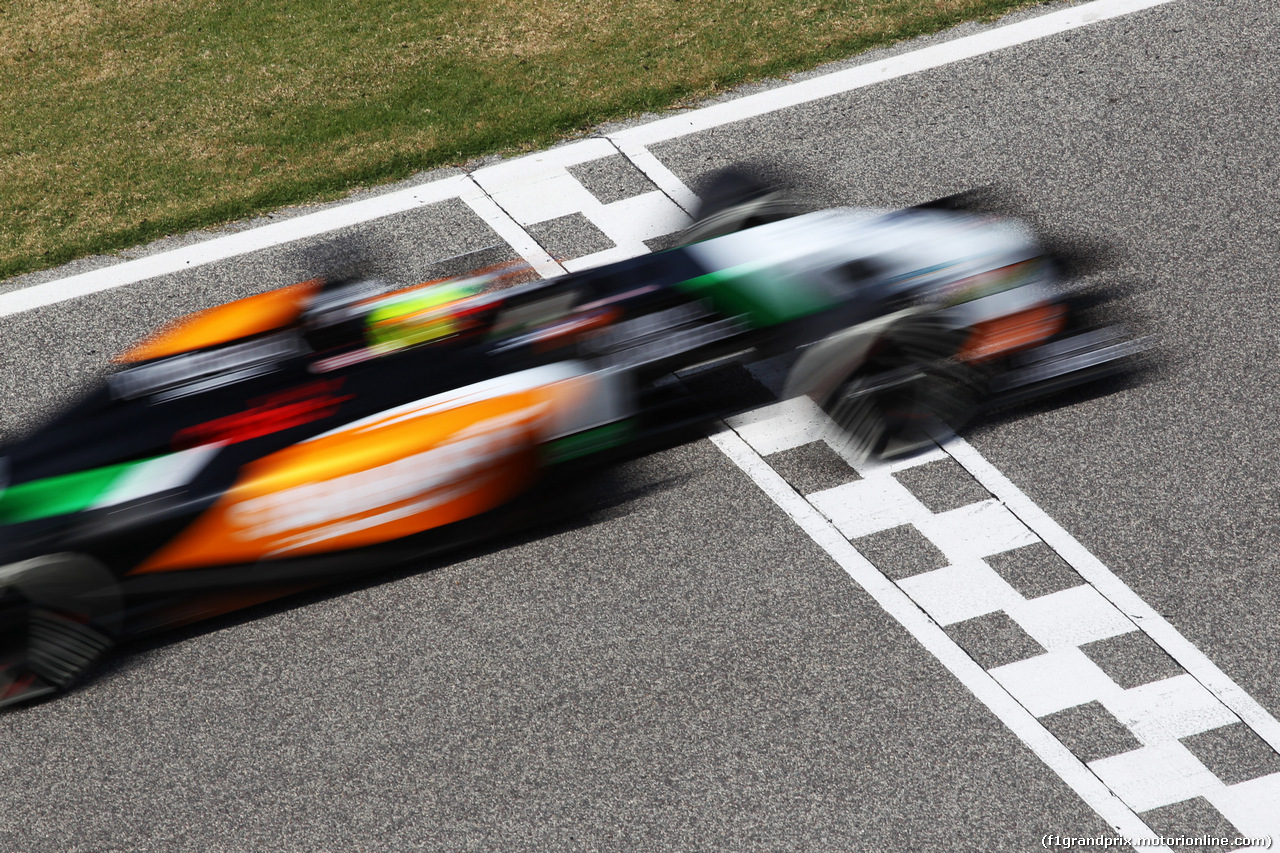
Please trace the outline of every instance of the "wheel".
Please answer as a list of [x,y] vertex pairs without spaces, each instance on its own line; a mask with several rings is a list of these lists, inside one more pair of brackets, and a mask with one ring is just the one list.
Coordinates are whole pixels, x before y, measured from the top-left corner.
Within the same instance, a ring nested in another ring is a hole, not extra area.
[[721,236],[794,216],[802,212],[798,206],[779,192],[738,168],[729,168],[715,174],[702,192],[702,200],[695,217],[695,222],[685,233],[686,242],[694,242]]
[[910,454],[932,444],[936,437],[962,427],[973,415],[982,397],[983,376],[971,367],[954,359],[967,331],[953,329],[926,315],[907,318],[884,331],[869,348],[865,359],[821,404],[841,431],[853,457],[858,460],[890,458]]
[[122,603],[117,582],[103,565],[84,555],[62,553],[40,557],[0,567],[0,706],[17,703],[69,688],[113,647],[121,625]]

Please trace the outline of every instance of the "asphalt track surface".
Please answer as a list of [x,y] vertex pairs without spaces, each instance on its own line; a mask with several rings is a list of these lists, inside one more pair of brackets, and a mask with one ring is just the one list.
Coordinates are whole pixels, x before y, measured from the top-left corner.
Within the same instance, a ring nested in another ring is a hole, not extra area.
[[[0,716],[0,848],[17,850],[780,849],[1034,849],[1044,837],[1110,834],[1109,823],[709,441],[701,440],[629,464],[594,487],[592,511],[574,520],[428,566],[210,624],[130,649],[70,696]],[[745,159],[778,172],[820,204],[907,205],[985,183],[1000,186],[1048,231],[1109,242],[1116,264],[1094,278],[1124,285],[1113,312],[1159,342],[1157,365],[1143,380],[992,418],[967,432],[968,443],[1272,716],[1280,715],[1280,637],[1268,605],[1280,598],[1275,520],[1275,266],[1278,74],[1273,58],[1280,17],[1273,3],[1180,1],[650,146],[651,153],[688,187],[712,168]],[[174,315],[307,276],[318,237],[2,318],[0,436],[31,428],[102,373],[107,357]],[[471,205],[446,200],[348,229],[382,251],[385,275],[411,284],[461,253],[514,256]],[[1227,783],[1246,783],[1280,771],[1275,753],[1242,723],[1192,738],[1190,748]],[[1205,798],[1137,811],[1157,833],[1231,835],[1234,828]],[[552,253],[569,258],[609,247],[609,239],[572,215],[529,231]],[[600,194],[638,179],[613,159],[576,175]],[[9,292],[117,260],[95,259],[0,286]],[[971,27],[852,62],[860,65],[978,31]],[[1135,645],[1119,663],[1153,666]]]

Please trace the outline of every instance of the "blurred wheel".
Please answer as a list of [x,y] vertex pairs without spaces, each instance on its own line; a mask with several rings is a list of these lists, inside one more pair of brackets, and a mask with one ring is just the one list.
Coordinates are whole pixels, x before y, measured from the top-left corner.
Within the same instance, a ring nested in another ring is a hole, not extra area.
[[702,193],[702,200],[695,217],[695,222],[684,234],[687,243],[721,236],[798,215],[804,211],[783,194],[740,169],[731,168],[715,173]]
[[907,318],[883,332],[871,346],[865,359],[823,402],[823,407],[840,429],[855,459],[882,459],[910,454],[931,445],[937,436],[960,428],[972,418],[982,395],[982,375],[954,358],[966,336],[966,330],[950,328],[928,316]]
[[103,565],[84,555],[65,553],[48,555],[0,567],[0,706],[26,700],[70,687],[113,647],[122,617],[122,599],[115,579]]

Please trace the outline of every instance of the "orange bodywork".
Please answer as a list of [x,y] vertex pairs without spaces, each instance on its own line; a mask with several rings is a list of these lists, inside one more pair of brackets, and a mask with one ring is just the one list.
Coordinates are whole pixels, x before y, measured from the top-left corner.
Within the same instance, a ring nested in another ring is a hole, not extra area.
[[443,409],[389,413],[289,447],[246,466],[237,482],[190,527],[131,573],[135,574],[219,565],[249,563],[266,558],[308,555],[362,547],[418,533],[483,513],[512,499],[531,485],[538,474],[538,446],[562,409],[579,405],[591,390],[589,376],[572,379]]
[[975,325],[969,338],[956,356],[959,360],[969,362],[980,362],[1035,345],[1051,337],[1062,329],[1066,321],[1066,309],[1061,305],[1043,305]]
[[295,319],[322,285],[320,278],[249,297],[191,314],[178,320],[116,357],[116,362],[133,363],[174,355],[220,344],[283,327]]

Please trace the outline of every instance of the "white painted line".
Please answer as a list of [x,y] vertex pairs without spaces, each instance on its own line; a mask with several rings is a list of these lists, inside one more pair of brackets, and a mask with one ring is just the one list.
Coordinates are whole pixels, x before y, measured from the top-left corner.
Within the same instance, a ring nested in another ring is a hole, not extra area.
[[[602,203],[567,168],[584,162],[618,155],[618,150],[606,139],[590,139],[548,152],[544,157],[534,156],[477,170],[472,176],[475,182],[510,219],[521,226],[532,226],[569,216],[582,216],[614,244],[610,248],[562,262],[564,269],[575,272],[648,253],[645,241],[681,230],[691,224],[688,214],[662,190],[653,190],[607,204]],[[672,174],[667,183],[680,181]]]
[[876,602],[938,660],[1054,772],[1122,836],[1153,845],[1134,848],[1144,850],[1166,850],[1145,823],[1012,696],[949,637],[907,595],[863,557],[826,518],[798,494],[737,434],[724,425],[710,440],[849,574]]
[[331,232],[343,228],[457,197],[471,183],[466,175],[460,175],[425,184],[210,240],[0,295],[0,317],[16,314],[76,298]]
[[1257,837],[1268,836],[1280,839],[1280,810],[1275,805],[1280,802],[1280,773],[1272,774],[1207,792],[1205,796],[1215,808],[1244,834]]
[[1004,507],[994,500],[987,500],[938,514],[931,514],[917,522],[917,527],[949,559],[956,562],[992,556],[1032,544],[1036,541],[1034,535]]
[[1280,752],[1280,723],[1164,618],[1141,598],[964,440],[956,436],[945,445],[947,452],[980,483],[1108,600],[1128,616],[1165,651],[1220,701],[1236,714],[1274,749]]
[[554,176],[561,173],[567,168],[615,155],[617,151],[612,143],[604,138],[587,138],[572,143],[510,159],[477,170],[471,174],[484,188],[518,185],[528,180],[530,176]]
[[[565,160],[570,165],[576,164],[577,157],[562,156],[557,158],[524,158],[475,171],[471,177],[511,218],[520,223],[530,225],[576,213],[600,204],[596,198],[566,170]],[[555,151],[566,155],[587,152],[613,154],[615,149],[604,140],[589,140]]]
[[1018,702],[1037,718],[1043,717],[1113,695],[1121,690],[1114,681],[1078,648],[1062,648],[1040,655],[994,668],[989,672]]
[[611,248],[564,262],[565,269],[577,271],[635,257],[650,252],[645,241],[672,233],[688,227],[693,220],[663,192],[655,190],[607,204],[602,204],[594,199],[579,212],[615,245]]
[[609,135],[623,150],[631,150],[762,115],[989,53],[1167,3],[1173,0],[1098,0],[1089,3],[885,59],[659,120]]
[[1238,718],[1189,674],[1183,674],[1148,684],[1141,685],[1101,699],[1102,704],[1144,744],[1151,745],[1178,740],[1225,726],[1238,724]]
[[763,456],[790,449],[819,440],[824,436],[829,419],[810,398],[801,396],[789,399],[758,409],[733,416],[728,423]]
[[931,515],[927,507],[901,483],[892,477],[878,477],[858,480],[810,495],[807,499],[833,523],[842,535],[850,539],[855,539],[882,531],[923,520]]

